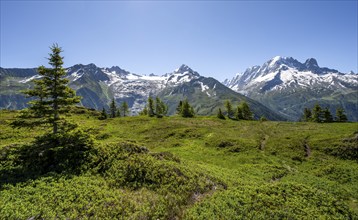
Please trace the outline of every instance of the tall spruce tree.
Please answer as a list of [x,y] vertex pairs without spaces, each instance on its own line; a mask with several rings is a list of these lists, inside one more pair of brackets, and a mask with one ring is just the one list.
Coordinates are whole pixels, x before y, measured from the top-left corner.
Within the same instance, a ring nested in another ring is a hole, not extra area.
[[120,109],[117,109],[116,113],[116,117],[121,117],[121,114]]
[[336,121],[339,122],[347,122],[348,120],[348,119],[343,108],[340,107],[336,109]]
[[327,123],[333,122],[333,117],[328,107],[326,107],[323,111],[323,121]]
[[237,120],[245,119],[243,117],[243,115],[242,111],[241,106],[237,106],[235,117]]
[[114,99],[115,98],[113,98],[110,104],[110,116],[111,118],[115,118],[116,117],[117,109],[116,103]]
[[194,115],[194,110],[192,106],[191,107],[187,99],[183,101],[182,104],[181,116],[184,117],[194,117],[195,113]]
[[30,105],[28,109],[24,110],[21,114],[12,124],[13,127],[25,127],[46,126],[52,128],[52,133],[56,134],[59,132],[65,132],[74,128],[75,126],[67,121],[65,118],[61,117],[61,114],[68,112],[71,106],[80,102],[80,97],[75,95],[75,91],[66,85],[70,82],[65,78],[66,72],[62,66],[63,64],[63,57],[61,56],[62,50],[56,43],[50,47],[51,51],[48,58],[51,68],[47,68],[41,65],[37,70],[37,71],[41,78],[33,81],[35,85],[33,89],[25,92],[29,97],[34,97],[35,99],[29,102]]
[[322,113],[322,109],[319,104],[315,104],[315,105],[312,110],[312,121],[315,122],[322,122],[323,120]]
[[240,107],[242,111],[242,115],[244,120],[253,120],[253,114],[250,109],[247,103],[245,102],[246,101],[242,102]]
[[310,109],[308,108],[304,108],[304,112],[302,118],[302,120],[308,122],[312,120],[312,113]]
[[108,115],[107,117],[107,113],[104,107],[103,108],[101,114],[99,118],[101,120],[107,119]]
[[225,119],[225,117],[222,112],[221,108],[218,109],[217,117],[220,119],[226,120]]
[[150,96],[148,99],[148,104],[147,108],[148,116],[151,117],[155,116],[154,101]]
[[123,101],[120,107],[121,116],[125,117],[128,116],[129,112],[129,108],[127,102],[124,101],[124,103]]
[[161,100],[160,99],[159,97],[156,97],[155,104],[155,115],[159,118],[160,118],[166,115],[168,110],[168,108],[166,104]]
[[180,100],[176,109],[176,113],[179,115],[180,115],[182,110],[182,106],[183,102]]
[[234,113],[233,110],[231,103],[229,100],[226,100],[225,103],[225,107],[227,112],[227,116],[229,119],[233,118]]

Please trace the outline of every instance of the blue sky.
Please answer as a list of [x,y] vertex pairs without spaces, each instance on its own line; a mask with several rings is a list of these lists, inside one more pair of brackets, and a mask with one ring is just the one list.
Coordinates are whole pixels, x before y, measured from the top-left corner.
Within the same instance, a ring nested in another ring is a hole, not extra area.
[[233,77],[236,73],[244,71],[248,67],[261,64],[275,56],[291,56],[303,62],[308,58],[315,57],[318,61],[319,65],[337,69],[342,72],[358,71],[357,42],[357,1],[5,1],[1,0],[1,18],[0,67],[36,67],[40,65],[47,65],[46,57],[49,52],[49,46],[56,42],[64,49],[65,67],[80,63],[84,64],[93,63],[101,67],[117,66],[138,74],[147,74],[154,73],[160,75],[174,70],[182,64],[187,64],[202,75],[214,77],[220,80]]

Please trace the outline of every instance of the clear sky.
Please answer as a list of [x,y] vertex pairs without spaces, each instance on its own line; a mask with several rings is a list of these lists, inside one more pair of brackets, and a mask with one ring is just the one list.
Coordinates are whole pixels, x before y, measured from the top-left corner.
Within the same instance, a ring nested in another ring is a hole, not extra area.
[[154,73],[160,75],[171,72],[182,64],[186,64],[204,76],[210,76],[222,80],[229,78],[253,65],[260,65],[275,56],[291,56],[302,62],[311,57],[318,59],[318,65],[336,69],[342,72],[358,71],[357,20],[357,0],[351,1],[200,1],[18,1],[1,1],[1,48],[0,67],[36,67],[40,65],[47,65],[46,57],[49,52],[49,46],[56,42],[64,49],[65,67],[80,63],[84,64],[93,63],[100,67],[118,66],[134,73],[141,74]]

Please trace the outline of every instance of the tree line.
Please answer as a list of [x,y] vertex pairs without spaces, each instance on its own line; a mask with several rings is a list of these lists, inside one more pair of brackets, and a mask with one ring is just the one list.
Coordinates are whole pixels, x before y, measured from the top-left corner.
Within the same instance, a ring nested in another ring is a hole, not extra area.
[[124,117],[129,116],[129,107],[126,101],[122,102],[118,108],[114,99],[114,98],[113,98],[109,106],[109,113],[103,106],[101,114],[99,118],[101,120],[107,119],[108,117],[112,118],[119,117]]
[[[254,119],[254,115],[246,101],[241,102],[236,108],[234,108],[229,100],[226,100],[224,104],[226,112],[223,112],[220,107],[218,110],[217,117],[220,119],[226,119],[226,116],[228,119],[241,120],[252,120]],[[264,118],[263,116],[262,119]]]
[[[139,114],[139,115],[153,117],[162,118],[162,117],[167,115],[168,111],[168,106],[158,97],[155,98],[155,100],[151,97],[149,97],[147,103],[147,104],[144,108]],[[176,114],[181,116],[184,117],[194,117],[195,113],[193,108],[189,103],[187,99],[183,100],[185,101],[180,100],[176,109]]]
[[315,105],[312,109],[308,108],[304,108],[302,117],[301,121],[310,122],[324,123],[337,122],[346,122],[349,120],[348,119],[343,108],[340,107],[336,109],[336,114],[334,118],[328,107],[322,108],[319,104],[315,104]]

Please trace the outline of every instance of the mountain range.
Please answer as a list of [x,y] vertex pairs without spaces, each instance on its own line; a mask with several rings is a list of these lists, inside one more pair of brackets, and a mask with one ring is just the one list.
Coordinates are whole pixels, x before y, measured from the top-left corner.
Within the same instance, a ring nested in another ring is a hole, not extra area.
[[[261,66],[255,66],[247,69],[244,73],[240,73],[230,80],[226,80],[222,83],[211,77],[204,77],[184,64],[172,72],[159,76],[152,74],[148,76],[135,74],[115,66],[108,68],[101,68],[93,64],[84,65],[78,64],[66,69],[70,87],[76,90],[77,95],[83,96],[80,104],[87,107],[97,109],[107,108],[113,97],[118,104],[126,100],[131,110],[133,116],[143,109],[149,96],[158,96],[169,105],[169,114],[175,114],[175,110],[180,100],[187,99],[193,106],[198,115],[215,115],[219,107],[223,108],[224,100],[230,100],[235,106],[243,101],[247,102],[255,114],[255,119],[264,116],[271,120],[296,120],[301,116],[303,107],[311,107],[317,102],[329,107],[334,111],[337,106],[344,107],[350,120],[358,121],[357,94],[357,74],[344,74],[328,68],[320,68],[315,59],[309,59],[303,64],[292,58],[276,57]],[[15,109],[26,108],[28,100],[20,91],[33,87],[32,79],[40,78],[35,68],[0,68],[0,108]]]
[[[180,100],[187,99],[193,105],[194,109],[198,115],[209,115],[216,114],[219,107],[223,107],[225,100],[229,99],[236,105],[243,101],[247,102],[255,114],[256,119],[263,115],[269,119],[274,120],[284,120],[286,119],[260,103],[238,93],[228,88],[215,79],[201,76],[195,71],[186,65],[182,65],[173,72],[158,76],[152,74],[148,76],[131,73],[116,66],[109,68],[101,68],[93,64],[84,65],[78,64],[66,69],[70,87],[76,90],[77,95],[82,96],[81,105],[91,108],[98,109],[107,108],[113,97],[118,104],[126,100],[130,108],[132,115],[138,114],[144,107],[149,96],[155,97],[157,96],[164,100],[169,106],[168,115],[175,114],[175,110]],[[15,109],[21,109],[26,107],[29,100],[20,92],[33,86],[32,80],[40,78],[35,69],[10,69],[0,68],[1,87],[0,98],[0,108]]]
[[225,80],[223,84],[235,91],[262,103],[282,115],[291,120],[298,120],[302,114],[302,110],[306,107],[311,108],[317,103],[324,107],[328,107],[333,114],[338,107],[343,107],[348,115],[349,120],[358,121],[358,75],[352,72],[345,74],[333,69],[319,67],[318,62],[313,58],[308,59],[302,63],[291,57],[283,57],[277,56],[260,66],[254,66],[245,70],[244,72],[238,74],[230,80]]

